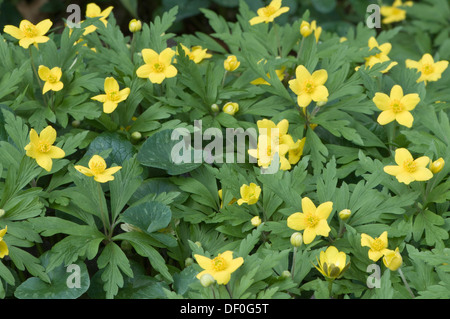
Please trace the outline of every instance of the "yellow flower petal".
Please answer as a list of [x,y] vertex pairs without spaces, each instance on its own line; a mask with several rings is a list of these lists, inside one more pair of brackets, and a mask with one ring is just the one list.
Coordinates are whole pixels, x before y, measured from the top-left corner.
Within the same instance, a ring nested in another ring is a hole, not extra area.
[[40,22],[36,25],[36,28],[39,33],[39,35],[43,35],[47,33],[50,29],[53,23],[52,22],[50,19],[46,19]]
[[45,127],[40,133],[40,139],[50,144],[52,144],[55,142],[57,134],[56,130],[52,127],[50,126]]
[[315,214],[316,212],[316,207],[312,201],[307,197],[303,197],[302,200],[302,207],[303,213],[308,214]]
[[297,230],[303,230],[307,227],[306,226],[303,213],[294,213],[287,218],[287,226],[292,229]]

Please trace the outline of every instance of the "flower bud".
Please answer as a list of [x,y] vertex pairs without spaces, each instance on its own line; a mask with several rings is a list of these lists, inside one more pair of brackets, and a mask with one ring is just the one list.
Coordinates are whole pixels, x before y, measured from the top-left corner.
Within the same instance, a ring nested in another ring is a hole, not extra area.
[[300,32],[303,37],[308,37],[313,31],[310,26],[310,24],[306,21],[302,21],[301,25],[300,26]]
[[401,254],[399,252],[399,248],[397,247],[395,251],[389,250],[388,250],[387,254],[386,252],[383,258],[383,262],[386,267],[392,271],[395,271],[401,267],[403,261],[402,258]]
[[351,215],[351,211],[348,209],[343,209],[343,210],[339,212],[339,218],[344,221],[348,219]]
[[240,63],[234,55],[231,55],[227,57],[227,58],[224,62],[224,67],[226,71],[230,71],[231,72],[235,70],[239,67]]
[[251,220],[251,224],[255,227],[259,226],[261,223],[261,218],[258,216],[254,216]]
[[440,172],[443,168],[445,164],[445,162],[443,158],[442,157],[437,160],[431,163],[430,165],[430,169],[434,175]]
[[141,21],[136,19],[132,19],[129,23],[129,31],[133,33],[138,32],[142,29],[142,25]]
[[194,262],[195,261],[191,258],[189,257],[185,259],[185,266],[187,267],[193,264]]
[[218,105],[216,104],[212,104],[211,107],[211,111],[215,112],[213,113],[218,113],[220,110]]
[[5,210],[4,209],[0,209],[0,218],[5,215]]
[[237,111],[238,113],[239,107],[238,103],[233,102],[229,102],[225,104],[223,108],[223,112],[225,113],[233,116]]
[[208,287],[215,282],[215,281],[214,277],[210,274],[206,273],[200,277],[200,282],[204,288]]
[[78,128],[80,126],[81,122],[77,120],[73,120],[75,121],[72,121],[71,125],[73,126],[71,127]]
[[290,240],[291,244],[295,247],[300,247],[302,245],[303,241],[303,237],[301,233],[300,232],[296,232],[291,235]]
[[328,101],[319,101],[315,104],[319,107],[320,107],[324,106],[327,102]]
[[137,141],[138,141],[142,138],[142,134],[140,132],[136,131],[135,133],[134,131],[131,135],[132,140]]
[[282,272],[281,277],[281,278],[286,279],[291,277],[291,275],[290,271],[286,270]]
[[196,245],[200,248],[202,247],[202,244],[198,241],[196,241],[195,244]]

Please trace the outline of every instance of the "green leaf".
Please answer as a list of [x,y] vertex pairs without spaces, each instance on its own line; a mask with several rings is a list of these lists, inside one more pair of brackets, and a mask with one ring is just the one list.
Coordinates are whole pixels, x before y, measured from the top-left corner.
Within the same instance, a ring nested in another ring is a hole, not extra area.
[[125,161],[129,159],[133,156],[135,152],[132,144],[122,135],[115,133],[106,132],[101,134],[97,137],[91,142],[87,151],[85,157],[90,157],[94,155],[99,154],[104,151],[111,150],[110,154],[105,160],[109,168],[113,163],[122,166]]
[[159,202],[144,202],[144,203],[130,207],[126,211],[122,213],[121,218],[122,221],[130,224],[135,226],[149,234],[153,232],[157,231],[163,228],[167,227],[171,220],[172,215],[171,211],[169,207]]

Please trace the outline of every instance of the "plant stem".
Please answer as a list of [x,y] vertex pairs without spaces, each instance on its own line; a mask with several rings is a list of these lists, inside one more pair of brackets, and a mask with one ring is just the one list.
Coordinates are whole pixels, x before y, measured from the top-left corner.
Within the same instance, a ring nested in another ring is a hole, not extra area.
[[99,199],[99,205],[101,217],[104,229],[104,233],[107,238],[110,239],[110,235],[111,235],[108,229],[106,219],[105,220],[105,215],[103,209],[103,203],[101,193],[101,188],[100,183],[97,182],[98,195]]
[[332,288],[334,280],[327,280],[328,282],[328,289],[330,298],[332,298]]
[[411,296],[413,300],[415,297],[415,296],[406,280],[406,279],[400,267],[398,270],[397,270],[405,286],[405,287]]
[[297,247],[294,247],[293,250],[293,255],[291,271],[291,278],[294,279],[294,275],[295,271],[296,261]]
[[233,297],[230,289],[227,283],[225,286],[228,293],[230,297],[230,299],[233,299]]
[[34,61],[32,50],[32,48],[30,45],[29,49],[30,57],[30,61],[32,68],[34,74],[40,87],[41,91],[41,93],[43,96],[44,101],[47,106],[48,104],[47,100],[43,92],[43,86],[42,84],[39,76],[35,66]]
[[226,70],[225,70],[221,85],[223,89],[224,85],[228,71]]
[[214,299],[217,299],[215,293],[214,287],[212,284],[211,287],[210,285],[213,296]]

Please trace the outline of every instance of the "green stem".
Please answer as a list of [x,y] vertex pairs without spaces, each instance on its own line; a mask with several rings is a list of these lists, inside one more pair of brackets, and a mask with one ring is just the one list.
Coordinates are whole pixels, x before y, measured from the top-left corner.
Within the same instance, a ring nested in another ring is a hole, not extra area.
[[214,299],[217,299],[215,293],[214,287],[212,284],[211,287],[210,285],[213,296]]
[[296,59],[298,62],[298,58],[299,59],[303,48],[304,42],[305,37],[302,37],[302,38],[299,50],[298,51]]
[[328,280],[328,290],[330,298],[332,298],[332,288],[334,280],[329,280],[328,278],[327,282]]
[[291,271],[291,276],[293,280],[294,278],[296,262],[297,247],[293,247],[293,255]]
[[32,50],[32,48],[30,45],[29,49],[30,57],[30,61],[32,68],[34,74],[36,78],[40,88],[42,96],[43,96],[44,102],[47,106],[48,104],[47,100],[45,96],[42,92],[43,92],[43,86],[41,82],[40,78],[35,66],[34,61]]
[[226,69],[223,77],[221,85],[223,89],[224,85],[228,71]]
[[273,21],[273,26],[276,39],[277,43],[277,52],[279,57],[281,57],[281,52],[282,54],[281,50],[280,39],[278,32],[278,25],[274,22]]
[[406,279],[401,269],[400,268],[397,270],[405,286],[405,287],[411,296],[413,300],[415,297],[415,296],[406,280]]
[[105,237],[106,235],[109,240],[111,235],[110,233],[107,226],[107,223],[103,209],[103,203],[101,193],[102,193],[100,183],[97,182],[98,195],[99,199],[99,206],[101,217],[102,222],[103,224]]
[[233,297],[230,289],[227,283],[225,286],[228,293],[230,297],[230,299],[233,299]]

